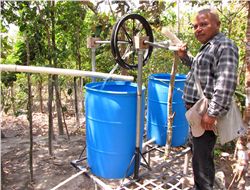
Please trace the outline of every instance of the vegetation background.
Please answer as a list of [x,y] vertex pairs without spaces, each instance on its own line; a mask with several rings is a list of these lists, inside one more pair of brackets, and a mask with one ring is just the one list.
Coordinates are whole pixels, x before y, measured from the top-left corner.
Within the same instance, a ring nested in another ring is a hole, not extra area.
[[[249,2],[236,0],[228,1],[219,1],[215,0],[209,1],[164,0],[154,1],[134,1],[130,0],[122,1],[109,0],[89,1],[50,1],[1,1],[1,64],[12,64],[75,69],[87,71],[91,71],[91,50],[86,47],[87,37],[100,37],[103,41],[111,38],[112,29],[118,19],[125,14],[134,12],[144,16],[151,26],[153,31],[154,39],[158,41],[167,40],[159,31],[163,26],[167,27],[179,37],[183,42],[187,42],[190,52],[194,55],[198,52],[200,45],[194,37],[191,23],[195,12],[202,7],[213,7],[218,10],[222,22],[221,31],[234,41],[239,48],[240,60],[238,71],[238,83],[236,97],[247,123],[249,118],[247,96],[247,90],[250,85],[249,71],[250,55],[250,39]],[[33,180],[33,137],[34,133],[32,116],[36,113],[46,113],[47,128],[44,136],[48,136],[48,154],[53,156],[53,139],[58,136],[69,135],[65,119],[69,114],[74,120],[72,130],[81,129],[84,118],[84,85],[91,82],[91,78],[87,78],[6,72],[1,72],[1,124],[6,116],[14,116],[27,115],[29,130],[29,139],[31,143],[29,150],[29,165],[31,180]],[[170,73],[174,57],[172,52],[160,49],[154,49],[151,57],[143,69],[143,84],[147,87],[147,77],[154,73]],[[101,45],[96,51],[96,71],[100,72],[109,73],[116,64],[109,45]],[[137,72],[133,70],[126,70],[119,68],[114,73],[131,75],[136,78]],[[184,65],[178,64],[178,73],[187,74],[188,70]],[[224,146],[230,150],[234,149],[235,143]],[[2,137],[7,136],[1,130]],[[12,35],[15,28],[17,32]]]

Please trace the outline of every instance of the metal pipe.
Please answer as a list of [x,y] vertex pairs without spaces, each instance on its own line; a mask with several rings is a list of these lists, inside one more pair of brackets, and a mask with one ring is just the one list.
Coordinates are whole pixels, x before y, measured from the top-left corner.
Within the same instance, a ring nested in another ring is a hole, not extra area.
[[[173,51],[178,51],[178,47],[176,46],[172,46],[168,44],[164,44],[160,42],[152,42],[145,40],[144,43],[149,44],[149,45],[157,48],[161,48]],[[109,44],[112,42],[110,41],[102,41],[98,40],[94,42],[97,44]],[[119,45],[120,44],[129,44],[129,42],[127,41],[117,41]]]
[[115,80],[134,81],[134,77],[132,76],[128,76],[113,74],[104,73],[88,71],[75,70],[71,69],[67,69],[55,68],[48,67],[28,66],[24,66],[5,64],[0,64],[0,72],[4,71],[15,72],[25,72],[30,73],[49,74],[63,75],[70,76],[74,76],[91,77],[95,77],[102,78],[106,79],[107,78]]
[[[95,72],[96,70],[96,48],[91,48],[91,57],[92,71]],[[92,77],[92,82],[95,82],[96,80],[96,78],[94,77]]]
[[149,45],[157,48],[161,48],[173,51],[178,51],[179,47],[175,46],[171,46],[168,44],[162,44],[155,42],[150,42],[145,40],[144,43],[149,44]]
[[143,142],[142,149],[143,149],[148,145],[155,142],[156,140],[153,138],[149,140],[144,143]]
[[138,179],[139,170],[140,162],[140,137],[141,129],[140,131],[141,125],[141,115],[142,109],[141,111],[142,101],[142,75],[143,57],[143,50],[139,50],[138,53],[138,65],[137,90],[137,108],[136,125],[136,142],[135,159],[135,164],[134,175],[134,179]]
[[147,141],[142,144],[142,151],[140,151],[144,154],[146,150],[146,148],[149,146],[146,146],[152,143],[155,143],[155,139],[153,138]]
[[[94,42],[96,43],[94,44],[109,44],[112,42],[110,41],[102,41],[98,40]],[[130,42],[126,41],[117,41],[118,43],[123,44],[127,44]]]
[[98,40],[94,42],[96,43],[94,44],[110,44],[112,42],[110,41],[104,41]]
[[87,171],[85,168],[84,170],[82,170],[68,178],[64,181],[58,184],[58,185],[51,189],[52,190],[56,190],[60,187],[64,185],[73,179],[84,173],[88,172]]
[[[159,42],[152,42],[145,40],[144,43],[157,48],[161,48],[173,51],[178,51],[178,47],[176,46],[172,46],[168,44],[166,44]],[[98,40],[94,42],[96,43],[94,44],[109,44],[112,42],[110,41],[102,41]],[[119,45],[120,44],[128,44],[131,42],[125,41],[117,41]]]
[[186,176],[188,173],[188,167],[189,159],[189,155],[187,154],[185,154],[184,161],[183,170],[183,174]]
[[140,136],[141,120],[141,114],[142,98],[142,74],[143,58],[143,50],[139,50],[138,53],[138,69],[137,86],[137,116],[136,127],[137,125],[136,132],[136,147],[140,147]]
[[91,174],[89,174],[87,175],[91,177],[89,178],[92,178],[97,185],[100,185],[98,186],[102,188],[101,189],[109,190],[113,190],[113,188],[112,188],[104,183],[104,182],[97,177]]

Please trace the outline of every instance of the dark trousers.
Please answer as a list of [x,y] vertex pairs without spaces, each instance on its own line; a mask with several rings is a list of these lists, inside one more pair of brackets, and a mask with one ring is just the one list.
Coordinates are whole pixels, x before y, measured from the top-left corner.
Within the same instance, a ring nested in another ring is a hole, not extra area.
[[192,150],[193,154],[192,161],[192,165],[193,169],[195,186],[195,190],[212,190],[215,178],[214,154],[213,152],[216,141],[216,136],[213,131],[205,131],[205,132],[202,136],[198,137],[192,137]]

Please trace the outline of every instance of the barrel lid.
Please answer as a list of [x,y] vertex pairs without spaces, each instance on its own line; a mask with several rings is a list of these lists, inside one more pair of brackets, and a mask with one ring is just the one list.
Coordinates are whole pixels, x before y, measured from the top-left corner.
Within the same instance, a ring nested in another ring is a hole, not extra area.
[[[151,81],[152,80],[167,81],[169,81],[171,77],[171,74],[169,73],[156,73],[151,75],[148,77]],[[186,79],[186,75],[184,74],[176,74],[175,79],[175,81],[185,81]]]
[[[105,81],[103,82],[95,82],[89,83],[85,85],[85,89],[88,91],[101,92],[101,93],[118,94],[136,94],[137,92],[137,84],[135,83],[130,82],[126,81],[109,81],[105,82]],[[145,87],[143,85],[142,90],[143,91],[145,91]]]

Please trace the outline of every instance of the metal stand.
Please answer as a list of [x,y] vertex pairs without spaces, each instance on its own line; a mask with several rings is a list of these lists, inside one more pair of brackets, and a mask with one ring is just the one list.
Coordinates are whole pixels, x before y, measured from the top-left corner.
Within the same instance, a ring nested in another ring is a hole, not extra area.
[[[136,65],[130,65],[124,62],[126,55],[135,55],[125,51],[124,56],[121,56],[120,50],[117,44],[127,44],[131,47],[135,48],[138,54],[137,77],[137,102],[136,125],[136,139],[135,150],[134,155],[127,170],[127,172],[134,162],[134,174],[133,179],[129,181],[126,185],[122,184],[122,189],[130,189],[128,188],[123,188],[133,183],[137,183],[139,181],[139,177],[140,165],[146,165],[147,170],[146,174],[151,169],[149,165],[150,157],[150,152],[153,150],[157,150],[162,153],[165,152],[160,149],[154,147],[149,143],[145,146],[149,149],[142,154],[140,147],[141,141],[141,126],[144,125],[144,119],[141,119],[142,111],[142,70],[143,66],[147,60],[144,56],[149,57],[152,51],[152,46],[154,47],[167,49],[169,50],[176,51],[179,49],[175,46],[171,46],[170,43],[158,43],[149,41],[150,36],[142,37],[138,36],[134,36],[134,40],[127,41],[118,38],[119,24],[115,29],[115,33],[113,41],[113,46],[117,48],[111,52],[115,54],[114,57],[120,56],[120,62],[118,61],[119,65],[127,69],[136,67]],[[101,41],[97,38],[89,38],[87,47],[91,48],[92,56],[92,71],[95,71],[95,52],[96,48],[99,44],[106,43],[110,43],[112,48],[112,41]],[[166,160],[161,161],[162,165],[163,166],[177,160],[181,156],[185,155],[189,152],[189,149],[185,149],[180,155],[176,155],[173,160],[165,161]],[[106,189],[112,189],[94,175],[88,174],[95,182]],[[75,166],[79,163],[77,159],[77,162],[71,163],[75,168],[82,170],[84,167]],[[158,185],[151,182],[151,184],[157,188],[162,189],[162,185]],[[138,185],[143,189],[147,189],[147,183],[144,187],[140,184]],[[186,169],[188,162],[188,157],[186,157],[185,164]],[[148,162],[144,157],[145,154],[148,154]],[[187,172],[185,168],[184,174],[186,176]],[[151,138],[150,142],[155,142]],[[122,29],[122,23],[119,22]],[[130,37],[127,32],[127,38]],[[92,78],[92,81],[95,81],[95,78]],[[148,51],[150,46],[151,51]],[[145,176],[145,173],[140,176]],[[146,50],[149,52],[145,54]],[[142,156],[143,160],[140,162]],[[180,183],[175,186],[177,187]],[[154,162],[157,164],[159,162]],[[127,174],[126,171],[125,178]],[[161,174],[160,178],[163,176]]]
[[[140,131],[142,123],[141,122],[141,117],[142,109],[141,111],[142,101],[142,76],[143,58],[143,51],[148,48],[148,45],[145,45],[144,42],[145,39],[148,39],[148,37],[142,37],[136,36],[134,37],[135,47],[138,51],[138,66],[137,71],[138,69],[137,80],[137,115],[136,120],[137,118],[136,125],[136,139],[135,158],[134,179],[139,179],[139,174],[140,160],[140,156],[142,155],[140,151],[140,145],[141,139],[140,140],[141,129]],[[144,121],[143,119],[143,123],[144,125]]]
[[135,164],[134,175],[134,179],[138,179],[139,168],[140,164],[140,141],[141,141],[140,137],[141,129],[140,131],[141,125],[141,115],[142,109],[141,111],[142,101],[142,68],[143,54],[143,50],[139,50],[138,53],[138,63],[137,88],[137,110],[136,133],[136,140],[135,157]]
[[[57,185],[57,186],[52,189],[55,190],[60,187],[72,180],[78,176],[83,174],[87,176],[92,179],[95,184],[95,188],[106,190],[133,190],[137,189],[152,190],[152,189],[163,190],[167,189],[171,190],[175,190],[188,189],[189,186],[182,183],[187,177],[191,177],[191,170],[188,170],[188,166],[190,158],[189,157],[190,148],[178,148],[175,150],[170,152],[170,157],[165,161],[163,157],[164,153],[164,147],[159,147],[151,140],[144,143],[143,142],[143,146],[147,151],[141,153],[145,156],[148,157],[147,162],[152,161],[151,171],[143,167],[140,170],[140,179],[134,179],[130,177],[124,179],[114,180],[109,179],[109,180],[97,177],[91,173],[87,166],[86,162],[83,164],[87,167],[81,166],[77,166],[78,172],[74,175]],[[145,160],[142,160],[140,165],[145,164]]]
[[[87,48],[91,48],[91,59],[92,71],[95,72],[96,70],[96,48],[100,45],[97,43],[95,43],[101,39],[99,38],[95,38],[89,37],[91,38],[87,38]],[[92,82],[95,82],[96,80],[96,78],[94,77],[92,77]]]
[[[133,42],[134,46],[137,51],[138,55],[137,76],[137,105],[136,126],[136,141],[135,152],[133,157],[127,170],[127,172],[133,163],[133,161],[135,162],[134,171],[134,179],[138,180],[139,178],[140,158],[142,157],[146,164],[146,168],[151,168],[150,167],[146,160],[141,152],[140,147],[141,137],[140,139],[141,129],[141,125],[144,125],[144,120],[141,120],[141,116],[142,110],[141,111],[142,101],[142,70],[144,63],[147,59],[144,60],[145,53],[149,48],[151,46],[159,48],[162,48],[170,50],[177,50],[177,47],[171,46],[170,47],[170,43],[166,42],[159,43],[155,42],[149,42],[150,36],[146,36],[142,37],[138,36],[134,36]],[[101,44],[112,44],[112,42],[110,41],[102,41],[98,38],[88,38],[87,41],[87,47],[91,49],[92,61],[92,71],[95,71],[96,57],[96,48]],[[129,42],[119,41],[118,41],[114,44],[123,43],[127,43]],[[93,76],[92,80],[94,83],[95,79]],[[118,51],[115,52],[118,53]],[[122,58],[125,59],[125,57]],[[143,123],[140,122],[143,121]],[[125,65],[120,65],[123,66]]]
[[[94,47],[92,48],[91,49],[91,54],[92,60],[91,58],[92,62],[91,61],[92,64],[92,71],[95,72],[96,70],[96,48]],[[95,82],[96,80],[96,78],[94,77],[92,77],[92,82]]]

